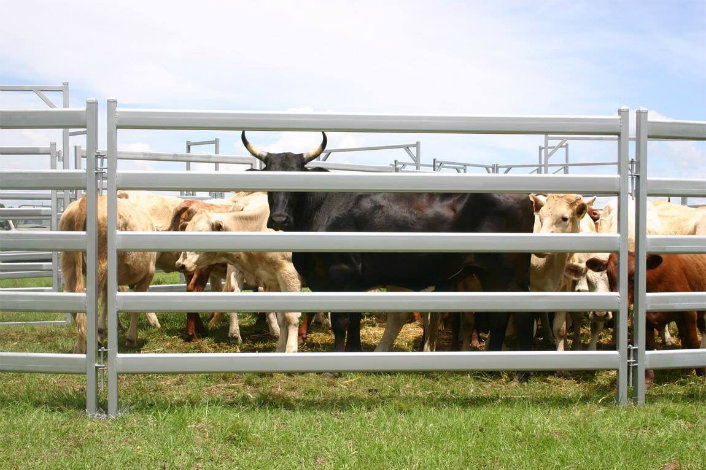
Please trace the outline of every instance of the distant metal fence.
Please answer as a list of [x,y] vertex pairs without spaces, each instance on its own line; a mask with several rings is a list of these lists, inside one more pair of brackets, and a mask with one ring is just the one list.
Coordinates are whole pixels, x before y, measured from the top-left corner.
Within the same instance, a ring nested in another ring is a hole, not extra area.
[[[87,171],[75,170],[56,171],[52,170],[0,170],[0,179],[3,190],[33,191],[39,189],[55,191],[82,188],[87,190],[87,232],[37,231],[0,231],[0,250],[21,250],[27,252],[60,251],[86,251],[86,293],[31,292],[26,290],[17,292],[0,291],[0,310],[12,312],[85,312],[87,319],[87,354],[56,354],[0,352],[0,371],[86,374],[87,380],[87,411],[92,414],[97,412],[97,367],[96,322],[97,303],[96,282],[97,278],[96,187],[94,159],[88,159]],[[89,99],[85,109],[13,110],[0,110],[0,129],[64,129],[81,128],[86,129],[88,154],[95,154],[97,139],[97,102]]]

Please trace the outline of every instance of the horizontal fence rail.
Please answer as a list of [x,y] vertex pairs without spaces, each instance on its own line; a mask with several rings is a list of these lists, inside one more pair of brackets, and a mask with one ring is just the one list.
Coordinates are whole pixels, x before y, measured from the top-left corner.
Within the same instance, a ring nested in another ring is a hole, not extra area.
[[5,250],[49,251],[84,251],[87,240],[86,232],[52,231],[7,231],[5,232],[0,232],[0,249]]
[[311,353],[296,355],[283,353],[187,354],[118,354],[116,358],[118,372],[124,373],[202,373],[225,372],[241,373],[250,372],[376,372],[399,371],[417,372],[422,371],[512,370],[591,370],[614,369],[618,367],[619,357],[617,351],[561,352],[534,351],[530,352],[441,352],[425,353],[421,352],[351,353]]
[[412,311],[429,312],[445,311],[456,312],[498,312],[515,311],[520,312],[617,310],[619,306],[617,293],[575,293],[553,292],[546,293],[494,292],[388,292],[384,293],[368,292],[347,292],[285,293],[281,292],[251,293],[212,293],[195,296],[189,293],[147,293],[129,292],[117,294],[117,310],[130,312],[143,311],[169,312],[210,311],[221,311],[232,310],[248,312],[277,311],[281,312],[298,311],[327,311],[342,312],[383,311],[406,312]]
[[706,253],[706,236],[692,235],[688,236],[646,236],[646,252],[651,253],[678,253],[701,254]]
[[322,114],[197,111],[147,110],[133,110],[117,109],[115,126],[120,129],[224,130],[313,131],[357,132],[396,132],[503,134],[542,134],[551,133],[616,135],[620,133],[620,118],[608,116],[602,117],[548,116],[434,116]]
[[86,374],[86,356],[82,354],[61,354],[39,353],[16,353],[0,352],[0,372],[23,372],[46,373]]
[[283,233],[262,232],[119,232],[116,236],[116,249],[128,251],[276,251],[331,252],[363,251],[368,252],[516,252],[522,253],[535,252],[614,252],[619,250],[619,237],[615,234],[590,235],[586,234],[556,234],[552,235],[517,233],[469,233],[405,232],[290,232]]
[[706,311],[706,292],[685,292],[681,293],[646,293],[646,311]]
[[706,122],[700,121],[666,121],[650,120],[646,136],[650,139],[667,139],[690,140],[706,140]]
[[128,190],[145,189],[160,191],[186,189],[201,191],[208,190],[228,191],[233,190],[306,191],[367,192],[429,192],[452,193],[462,192],[485,193],[508,192],[520,193],[531,192],[590,192],[594,194],[616,194],[620,188],[618,176],[499,175],[443,174],[439,173],[427,174],[414,173],[394,174],[365,174],[265,172],[214,173],[155,172],[121,171],[116,176],[118,189]]
[[0,170],[0,179],[3,189],[15,189],[19,190],[30,189],[52,189],[56,190],[63,189],[85,188],[87,179],[85,170],[64,170],[60,171],[52,170]]
[[50,129],[73,128],[85,128],[87,123],[86,114],[86,109],[68,109],[21,110],[0,110],[0,128],[7,129]]
[[4,291],[0,293],[0,304],[4,311],[30,312],[34,311],[47,312],[86,312],[86,294],[82,293],[30,292],[32,293],[18,292],[8,292]]

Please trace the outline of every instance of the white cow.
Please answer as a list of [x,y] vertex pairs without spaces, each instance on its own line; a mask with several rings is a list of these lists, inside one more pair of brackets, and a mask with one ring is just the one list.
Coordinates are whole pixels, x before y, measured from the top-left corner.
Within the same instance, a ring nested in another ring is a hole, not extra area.
[[[576,194],[551,194],[547,196],[530,193],[529,197],[532,202],[535,215],[534,233],[579,233],[582,220],[586,214],[590,205],[595,201],[595,197],[587,200]],[[540,253],[532,255],[531,260],[530,283],[530,291],[539,292],[557,292],[561,290],[564,284],[566,266],[572,253]],[[566,313],[558,312],[554,316],[553,332],[557,339],[557,350],[564,350],[566,331]]]

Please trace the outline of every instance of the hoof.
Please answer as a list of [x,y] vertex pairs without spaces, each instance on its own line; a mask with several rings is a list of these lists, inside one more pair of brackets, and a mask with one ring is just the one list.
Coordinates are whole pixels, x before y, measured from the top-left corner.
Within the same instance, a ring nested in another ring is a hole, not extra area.
[[237,335],[238,336],[229,336],[229,342],[232,344],[240,345],[242,344],[242,340],[241,336]]
[[334,378],[338,378],[342,375],[341,374],[340,372],[323,372],[321,375],[323,376],[321,377],[333,379]]
[[129,348],[133,348],[137,347],[137,342],[136,340],[126,339],[125,346]]

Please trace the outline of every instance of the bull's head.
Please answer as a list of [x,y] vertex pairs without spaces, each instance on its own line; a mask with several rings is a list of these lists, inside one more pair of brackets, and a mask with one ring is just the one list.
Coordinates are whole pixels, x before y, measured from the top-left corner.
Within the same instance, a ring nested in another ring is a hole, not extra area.
[[[322,132],[323,138],[322,143],[314,150],[306,153],[298,154],[288,152],[274,153],[262,151],[251,144],[247,139],[243,130],[241,137],[243,143],[250,154],[264,163],[263,171],[309,171],[305,165],[317,158],[324,150],[327,144],[326,134]],[[270,211],[267,227],[277,230],[290,230],[295,227],[294,217],[299,196],[294,193],[286,192],[275,192],[269,191],[268,196]]]

